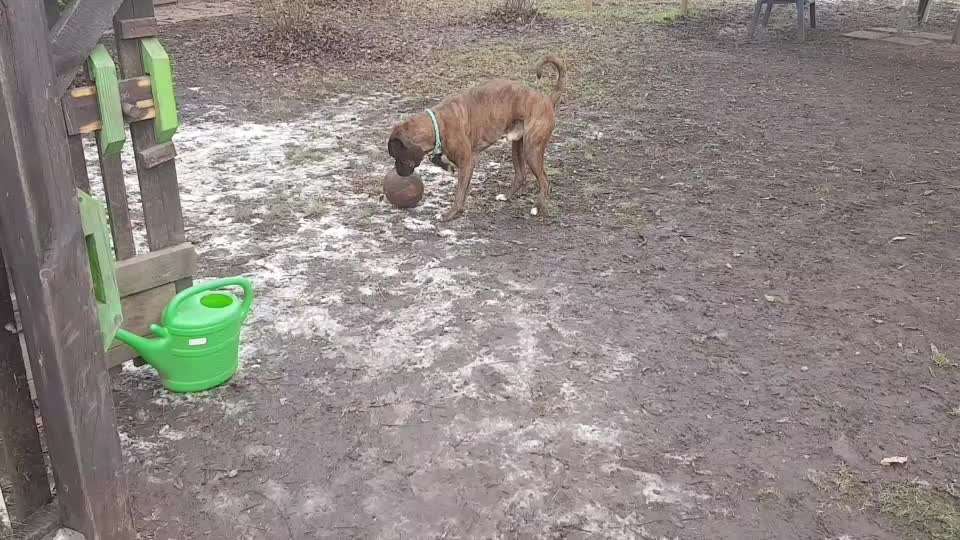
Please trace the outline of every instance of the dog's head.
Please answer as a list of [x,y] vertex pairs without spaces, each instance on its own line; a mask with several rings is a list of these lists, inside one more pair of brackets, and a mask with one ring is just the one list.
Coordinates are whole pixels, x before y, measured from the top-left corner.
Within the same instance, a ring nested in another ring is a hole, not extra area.
[[390,136],[390,141],[387,145],[387,150],[396,162],[395,168],[400,176],[410,176],[419,165],[423,158],[427,153],[405,136],[401,130],[397,129]]
[[[418,167],[429,150],[424,148],[423,131],[419,118],[415,117],[395,127],[390,136],[388,144],[388,152],[395,160],[395,170],[401,176],[409,176]],[[430,136],[431,140],[433,135],[431,126]]]

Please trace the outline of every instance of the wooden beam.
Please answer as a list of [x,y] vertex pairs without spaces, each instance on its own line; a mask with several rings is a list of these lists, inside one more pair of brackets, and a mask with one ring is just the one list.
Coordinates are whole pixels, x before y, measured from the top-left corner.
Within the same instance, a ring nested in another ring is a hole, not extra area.
[[[28,517],[52,499],[24,362],[6,271],[1,253],[0,256],[0,408],[3,412],[0,416],[0,488],[11,523],[25,522]],[[3,524],[0,522],[0,537],[3,536]]]
[[176,150],[173,142],[167,142],[143,149],[139,153],[138,157],[140,162],[147,168],[153,168],[161,164],[175,159],[176,155]]
[[122,301],[124,318],[123,328],[137,335],[150,335],[150,324],[160,324],[162,312],[170,301],[177,294],[173,282],[161,286],[124,297]]
[[193,276],[197,267],[197,255],[191,243],[184,243],[178,245],[150,252],[118,263],[117,270],[117,278],[121,296],[125,297]]
[[46,91],[57,77],[51,57],[43,4],[24,0],[3,2],[0,11],[0,172],[0,249],[7,260],[16,262],[9,267],[15,289],[33,378],[44,423],[47,446],[56,475],[59,513],[64,525],[84,534],[89,539],[106,540],[134,538],[121,450],[116,429],[109,373],[103,369],[104,354],[93,293],[86,247],[80,223],[77,195],[71,176],[71,164],[59,95]]
[[130,212],[129,201],[121,157],[120,155],[104,155],[98,141],[98,152],[101,175],[108,211],[109,219],[114,246],[114,250],[117,260],[125,260],[136,256],[136,249]]
[[74,0],[60,17],[50,32],[49,38],[50,48],[55,74],[52,87],[52,94],[59,96],[65,92],[73,80],[78,70],[106,31],[110,28],[112,18],[123,0]]
[[155,17],[145,17],[143,18],[129,19],[120,21],[119,30],[119,37],[123,39],[133,39],[147,37],[153,37],[157,35],[159,31],[157,21]]
[[[157,144],[152,120],[129,124],[136,158],[147,237],[150,250],[156,250],[185,242],[185,235],[175,161],[169,160],[150,168],[144,161],[142,152]],[[154,17],[153,0],[125,0],[114,17],[114,24],[120,68],[124,79],[142,76],[144,72],[139,43],[134,40],[125,40],[119,37],[121,25],[125,20]],[[177,289],[182,290],[192,285],[192,279],[180,279],[177,284]]]
[[[68,134],[72,135],[92,133],[100,129],[100,116],[95,86],[82,86],[70,89],[63,97],[63,110]],[[121,105],[125,113],[125,120],[129,122],[145,120],[155,117],[150,81],[149,77],[144,76],[120,81],[120,91]]]

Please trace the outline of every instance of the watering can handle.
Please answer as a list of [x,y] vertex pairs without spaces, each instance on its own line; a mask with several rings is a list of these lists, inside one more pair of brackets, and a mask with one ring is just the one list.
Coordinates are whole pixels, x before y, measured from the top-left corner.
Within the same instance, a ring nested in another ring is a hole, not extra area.
[[249,279],[242,277],[234,277],[215,280],[192,287],[180,292],[173,298],[164,311],[164,325],[169,325],[168,318],[178,311],[180,304],[188,298],[205,292],[222,289],[228,287],[234,286],[242,288],[244,292],[244,298],[241,310],[244,318],[248,314],[253,302],[253,284]]

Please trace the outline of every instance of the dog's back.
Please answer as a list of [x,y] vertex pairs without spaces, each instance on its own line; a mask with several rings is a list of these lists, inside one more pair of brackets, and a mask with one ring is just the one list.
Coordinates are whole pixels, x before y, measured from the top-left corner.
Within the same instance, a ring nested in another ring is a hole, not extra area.
[[552,125],[555,119],[555,107],[559,102],[565,87],[565,70],[559,62],[548,57],[538,67],[538,77],[542,76],[544,65],[551,64],[557,66],[559,74],[557,86],[553,95],[549,96],[520,82],[506,79],[493,79],[472,87],[460,94],[447,98],[436,107],[437,111],[449,111],[462,119],[461,125],[470,127],[471,133],[467,135],[474,141],[476,150],[482,151],[504,136],[509,140],[517,140],[529,128],[528,123],[548,123]]

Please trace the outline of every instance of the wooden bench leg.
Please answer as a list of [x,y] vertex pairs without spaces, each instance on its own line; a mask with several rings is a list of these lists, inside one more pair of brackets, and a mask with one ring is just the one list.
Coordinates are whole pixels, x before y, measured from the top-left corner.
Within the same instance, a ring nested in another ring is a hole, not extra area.
[[752,40],[754,37],[761,10],[765,1],[766,0],[757,0],[755,6],[754,11],[749,29],[749,33],[748,40]]
[[769,20],[772,10],[774,3],[773,1],[766,2],[766,7],[762,21],[762,26],[765,30],[768,26]]
[[804,0],[796,0],[797,17],[798,31],[798,38],[801,42],[805,41],[805,33]]
[[952,43],[956,45],[960,45],[960,16],[958,16],[955,26],[953,35],[952,39]]

